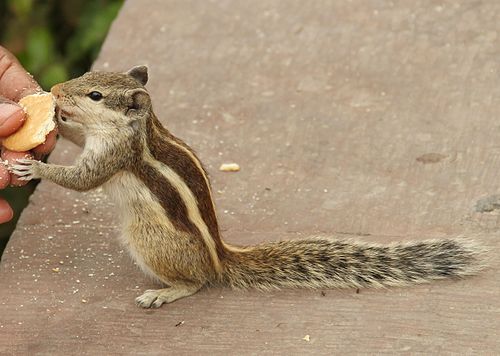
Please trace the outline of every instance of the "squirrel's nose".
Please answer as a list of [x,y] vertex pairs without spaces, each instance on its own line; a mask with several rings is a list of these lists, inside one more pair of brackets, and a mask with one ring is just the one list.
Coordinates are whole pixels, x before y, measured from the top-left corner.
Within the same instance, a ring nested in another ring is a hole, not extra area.
[[53,86],[50,91],[54,97],[58,98],[61,94],[61,84],[57,84]]

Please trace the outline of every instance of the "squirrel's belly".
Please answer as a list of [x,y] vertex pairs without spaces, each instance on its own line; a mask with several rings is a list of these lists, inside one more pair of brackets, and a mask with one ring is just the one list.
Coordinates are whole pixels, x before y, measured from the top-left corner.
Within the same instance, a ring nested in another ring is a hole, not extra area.
[[105,183],[102,186],[106,194],[116,203],[118,208],[121,212],[124,210],[129,210],[136,201],[141,200],[154,200],[154,198],[142,181],[137,178],[134,174],[126,171],[121,171],[116,174]]
[[130,172],[123,171],[116,174],[107,182],[103,185],[103,189],[116,204],[118,213],[121,215],[123,223],[127,225],[142,224],[146,221],[154,224],[158,221],[167,228],[173,226],[170,222],[163,208],[151,191],[143,182]]
[[[121,242],[141,269],[147,274],[166,283],[182,280],[191,280],[198,279],[198,273],[192,274],[192,267],[198,265],[197,270],[202,268],[207,262],[198,260],[205,254],[196,253],[197,257],[193,259],[192,257],[187,258],[187,251],[193,249],[199,250],[202,244],[185,232],[177,230],[166,214],[164,209],[145,184],[131,173],[127,172],[120,172],[111,178],[103,187],[108,195],[115,201],[118,211],[121,216],[122,233],[120,237]],[[187,271],[186,275],[179,273],[180,265]]]

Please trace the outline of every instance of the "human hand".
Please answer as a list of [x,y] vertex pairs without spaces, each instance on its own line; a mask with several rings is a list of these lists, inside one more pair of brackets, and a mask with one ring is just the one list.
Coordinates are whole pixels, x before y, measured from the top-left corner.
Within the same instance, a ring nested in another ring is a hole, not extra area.
[[[26,71],[12,54],[4,48],[0,46],[0,137],[5,137],[10,135],[19,129],[26,119],[24,111],[17,103],[22,97],[42,90],[37,83]],[[35,148],[30,152],[13,152],[2,147],[1,151],[0,174],[0,190],[9,185],[20,186],[28,182],[20,180],[9,172],[4,161],[11,162],[17,159],[24,158],[39,158],[53,149],[56,139],[56,132],[54,131],[47,136],[45,143]],[[13,216],[13,212],[10,206],[5,200],[0,198],[0,224],[9,221]]]

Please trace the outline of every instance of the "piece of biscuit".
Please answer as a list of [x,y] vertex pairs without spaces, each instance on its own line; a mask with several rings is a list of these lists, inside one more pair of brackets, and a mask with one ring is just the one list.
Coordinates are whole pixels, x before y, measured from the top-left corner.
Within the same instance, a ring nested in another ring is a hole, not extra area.
[[220,171],[229,172],[237,172],[240,170],[240,166],[236,163],[223,163],[219,168]]
[[27,151],[45,142],[47,134],[53,130],[56,125],[54,120],[55,110],[55,101],[52,94],[43,92],[27,96],[21,99],[19,103],[26,112],[26,120],[21,128],[13,134],[3,140],[2,145],[12,151],[19,151],[17,152]]

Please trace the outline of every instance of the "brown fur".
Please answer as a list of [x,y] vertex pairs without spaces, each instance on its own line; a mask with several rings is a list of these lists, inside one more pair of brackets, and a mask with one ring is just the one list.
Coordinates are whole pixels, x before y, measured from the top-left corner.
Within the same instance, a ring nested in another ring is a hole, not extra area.
[[161,204],[170,220],[178,230],[196,235],[200,234],[195,225],[189,220],[185,205],[179,194],[171,184],[157,171],[153,167],[142,161],[140,161],[137,166],[132,167],[132,171],[151,191]]
[[[219,285],[237,288],[257,288],[264,289],[290,287],[312,288],[397,286],[426,282],[436,279],[463,277],[476,273],[482,266],[482,250],[472,242],[458,239],[431,240],[396,244],[384,246],[323,237],[276,242],[241,248],[227,246],[221,239],[207,175],[200,162],[190,147],[163,127],[152,110],[150,98],[143,86],[147,80],[147,68],[137,67],[126,73],[88,73],[81,77],[56,86],[51,90],[57,99],[59,128],[63,136],[85,148],[75,166],[65,167],[44,164],[36,161],[23,161],[14,168],[15,173],[26,178],[46,178],[71,189],[82,190],[90,189],[102,184],[118,202],[119,209],[123,216],[124,232],[123,242],[139,265],[147,273],[169,286],[164,289],[147,291],[135,300],[141,307],[155,307],[195,293],[204,285]],[[102,100],[92,100],[89,95],[93,90],[102,93]]]
[[251,248],[247,251],[239,253],[232,259],[226,260],[226,271],[224,283],[236,288],[244,288],[253,287],[263,289],[288,287],[329,288],[400,286],[427,282],[431,280],[459,277],[475,274],[481,269],[481,249],[465,240],[455,239],[429,240],[388,245],[367,244],[348,240],[336,240],[331,238],[320,237],[261,244]]
[[[226,251],[221,240],[217,219],[213,205],[209,186],[205,180],[206,174],[200,161],[199,163],[202,168],[201,172],[192,160],[184,151],[172,143],[174,142],[188,150],[197,159],[193,150],[181,140],[172,135],[168,130],[163,127],[152,111],[151,118],[147,124],[147,145],[154,158],[169,166],[180,175],[184,177],[190,177],[186,181],[189,188],[196,196],[198,205],[204,221],[208,228],[212,237],[216,244],[219,258],[224,258]],[[167,195],[162,198],[168,201],[171,198]]]

